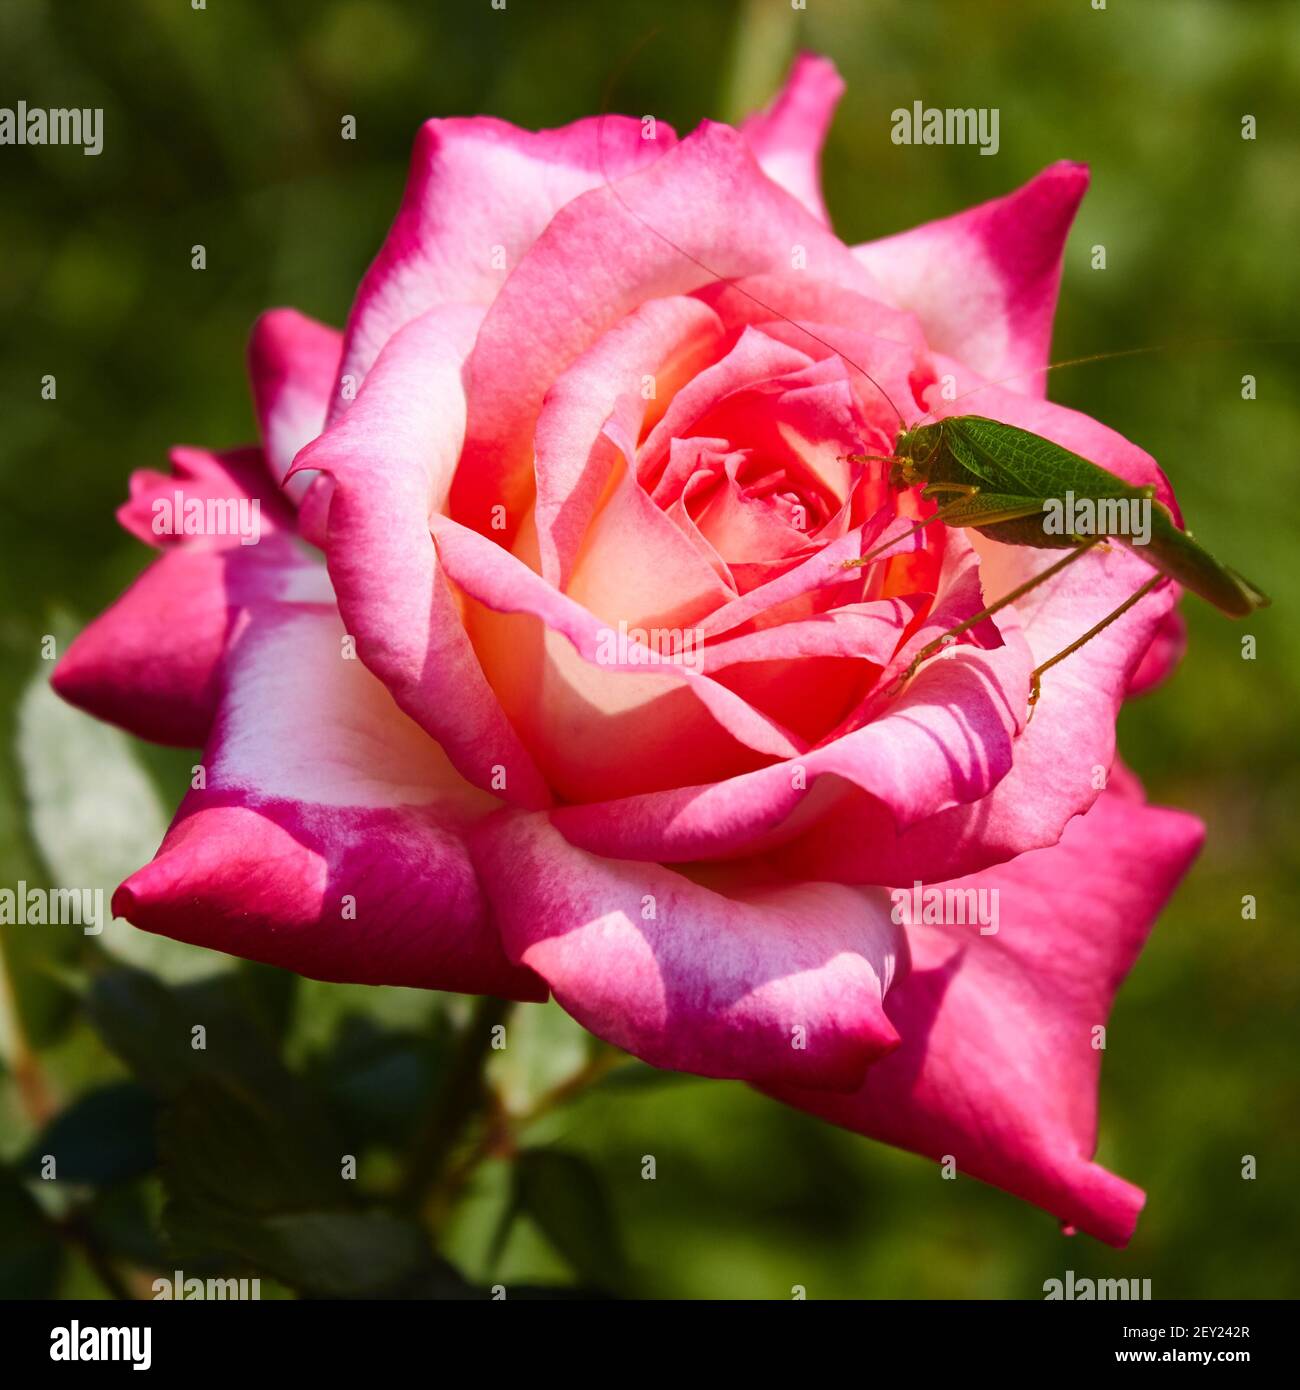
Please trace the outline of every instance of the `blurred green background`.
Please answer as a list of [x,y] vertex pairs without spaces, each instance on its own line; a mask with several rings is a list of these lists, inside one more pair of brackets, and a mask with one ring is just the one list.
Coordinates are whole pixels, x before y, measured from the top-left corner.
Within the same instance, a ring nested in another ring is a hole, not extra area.
[[[1208,822],[1208,844],[1122,994],[1112,1021],[1103,1085],[1101,1160],[1149,1191],[1148,1209],[1127,1252],[1064,1236],[1045,1214],[971,1181],[942,1182],[933,1166],[792,1114],[738,1085],[620,1073],[532,1131],[576,1157],[568,1181],[587,1248],[525,1213],[497,1242],[496,1275],[510,1283],[601,1282],[602,1183],[635,1291],[672,1296],[873,1297],[1040,1297],[1044,1279],[1075,1274],[1151,1278],[1156,1297],[1296,1297],[1298,1184],[1296,714],[1300,683],[1295,536],[1296,348],[1200,340],[1292,338],[1300,278],[1300,8],[1241,0],[979,0],[810,0],[803,14],[784,4],[508,0],[429,4],[421,0],[212,0],[199,12],[186,0],[8,0],[0,9],[0,104],[103,106],[105,150],[0,149],[0,886],[114,869],[152,836],[182,792],[191,758],[85,730],[25,688],[41,674],[40,636],[73,631],[121,590],[148,558],[112,521],[131,468],[160,465],[173,442],[228,446],[254,436],[242,353],[257,312],[284,303],[339,324],[396,208],[415,127],[428,115],[490,113],[526,126],[554,126],[600,110],[618,60],[651,28],[659,32],[620,76],[614,108],[668,119],[682,132],[707,115],[735,118],[768,96],[798,44],[832,55],[849,84],[826,150],[824,186],[837,231],[854,243],[1005,193],[1058,157],[1090,161],[1094,180],[1067,251],[1055,348],[1058,357],[1171,341],[1181,350],[1056,372],[1050,394],[1107,421],[1161,460],[1199,537],[1274,594],[1275,606],[1239,627],[1189,602],[1190,651],[1173,681],[1123,714],[1121,748],[1156,800],[1189,808]],[[246,1009],[269,1053],[248,1065],[296,1068],[298,1082],[363,1155],[363,1187],[381,1188],[413,1144],[408,1120],[435,1092],[463,1000],[307,984],[248,967],[194,983],[213,960],[106,942],[137,934],[120,924],[98,940],[33,927],[3,929],[11,996],[0,1041],[12,1071],[27,1039],[87,1171],[39,1213],[20,1182],[33,1132],[9,1085],[0,1112],[0,1221],[11,1229],[0,1277],[6,1290],[102,1291],[105,1254],[160,1262],[150,1125],[176,1084],[148,1073],[157,986],[120,972],[123,953],[214,1013]],[[888,113],[914,102],[1001,109],[1001,151],[893,146]],[[484,1282],[507,1188],[506,1163],[482,1167],[446,1248],[467,1277]],[[583,1062],[584,1043],[552,1009],[524,1010],[535,1070],[501,1082],[536,1096]],[[65,837],[72,771],[89,769],[109,831]],[[37,829],[29,824],[22,768],[49,757],[70,774],[36,779]],[[57,376],[57,401],[40,400],[43,374]],[[1090,269],[1092,244],[1107,246],[1107,269]],[[195,242],[207,246],[207,270],[189,268]],[[69,1253],[57,1256],[47,1236],[53,1218]],[[343,115],[356,116],[357,140],[338,138]],[[1257,659],[1241,659],[1243,633],[1257,637]],[[640,1178],[645,1153],[657,1156],[657,1180]],[[1240,138],[1244,114],[1257,117],[1257,139]],[[1245,373],[1257,377],[1257,400],[1241,399]]]

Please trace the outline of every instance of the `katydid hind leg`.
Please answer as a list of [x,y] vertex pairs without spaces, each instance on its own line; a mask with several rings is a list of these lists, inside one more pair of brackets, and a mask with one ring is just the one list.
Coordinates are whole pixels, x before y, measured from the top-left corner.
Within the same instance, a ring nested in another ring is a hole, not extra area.
[[1044,673],[1081,648],[1127,612],[1144,597],[1167,579],[1163,573],[1157,573],[1109,614],[1055,655],[1035,668],[1031,675],[1031,688],[1029,698],[1030,718],[1040,697],[1041,691],[1041,679]]
[[899,690],[913,678],[920,665],[948,645],[958,636],[975,627],[1055,576],[1103,541],[1100,537],[1076,538],[1076,547],[1060,560],[1014,588],[976,614],[949,629],[920,649],[894,687]]

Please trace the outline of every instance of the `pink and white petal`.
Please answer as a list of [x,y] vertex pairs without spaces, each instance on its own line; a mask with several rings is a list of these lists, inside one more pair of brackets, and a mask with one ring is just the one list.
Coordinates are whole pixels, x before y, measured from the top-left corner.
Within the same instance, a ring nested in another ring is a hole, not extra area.
[[[983,799],[901,825],[883,806],[861,797],[836,806],[834,815],[782,849],[779,859],[783,871],[859,883],[893,883],[953,878],[1056,843],[1070,819],[1086,811],[1099,796],[1115,754],[1115,720],[1131,675],[1175,601],[1173,586],[1167,585],[1149,595],[1123,617],[1045,675],[1032,719],[1016,739],[1010,770]],[[1016,605],[1035,665],[1060,652],[1132,593],[1151,575],[1148,567],[1124,550],[1081,561]],[[1004,624],[1013,610],[1007,609],[997,619]],[[989,594],[1000,592],[990,580]]]
[[[751,627],[765,629],[869,598],[877,598],[884,592],[891,565],[925,553],[926,533],[907,534],[915,526],[911,518],[896,518],[892,508],[883,508],[864,525],[834,539],[803,562],[739,596],[700,624],[707,640],[714,642],[720,635]],[[862,557],[874,549],[883,551],[879,563],[870,567],[845,569],[845,563]],[[883,553],[892,536],[897,547],[886,557]],[[920,592],[916,586],[906,592]]]
[[[344,343],[341,332],[287,307],[263,312],[254,325],[248,349],[249,368],[256,411],[267,462],[276,483],[282,484],[296,454],[323,430]],[[289,491],[296,501],[308,484],[304,478]]]
[[[669,126],[657,123],[653,139],[645,139],[642,121],[614,115],[584,119],[559,129],[532,132],[486,116],[427,121],[417,135],[402,203],[381,250],[362,281],[348,319],[339,378],[351,377],[357,389],[388,340],[403,326],[436,305],[455,302],[490,305],[508,275],[558,211],[580,194],[656,161],[677,139]],[[331,402],[331,420],[346,409],[347,401],[336,392]]]
[[147,930],[326,980],[428,987],[536,999],[547,993],[535,974],[509,963],[487,915],[464,839],[468,827],[500,804],[461,780],[436,744],[398,710],[381,684],[348,653],[338,615],[324,607],[264,608],[255,613],[232,652],[216,732],[205,754],[206,788],[188,795],[156,858],[122,884],[114,898],[113,911]]
[[220,692],[224,657],[250,606],[295,601],[329,602],[331,593],[326,571],[281,535],[259,545],[218,550],[182,546],[170,548],[72,642],[52,675],[53,689],[73,705],[141,737],[160,743],[189,747],[202,746],[210,730]]
[[820,166],[822,146],[845,85],[830,59],[808,53],[799,54],[780,92],[765,110],[749,117],[739,126],[764,172],[825,223],[830,223],[821,194]]
[[749,664],[793,663],[827,657],[856,659],[882,668],[890,662],[900,643],[906,629],[929,599],[924,595],[909,595],[904,598],[882,599],[864,603],[847,604],[807,618],[764,628],[709,643],[703,650],[703,670],[713,673]]
[[914,594],[907,598],[848,605],[824,613],[709,644],[704,648],[702,669],[813,745],[822,740],[859,706],[901,643],[904,633],[928,597]]
[[469,363],[470,411],[464,463],[453,487],[451,514],[466,525],[489,532],[494,507],[505,506],[509,524],[501,540],[508,545],[532,497],[532,428],[549,384],[603,333],[647,299],[687,293],[721,276],[746,275],[788,266],[796,254],[811,273],[871,295],[875,282],[842,244],[789,195],[762,174],[740,133],[708,122],[647,169],[581,195],[559,211],[509,277],[488,312]]
[[609,495],[591,521],[566,592],[576,602],[611,626],[687,629],[734,597],[734,588],[721,577],[707,556],[669,515],[656,506],[622,461]]
[[460,450],[466,412],[460,370],[482,312],[475,306],[443,305],[425,313],[396,333],[373,367],[352,409],[298,455],[291,473],[313,468],[326,474],[329,486],[327,556],[340,610],[362,661],[385,683],[400,707],[440,743],[461,775],[478,787],[499,785],[504,771],[506,799],[531,807],[549,804],[548,790],[490,690],[439,567],[428,519],[443,503]]
[[[744,327],[726,355],[697,374],[670,400],[668,407],[641,444],[637,460],[638,477],[660,506],[668,506],[680,493],[697,465],[692,453],[683,453],[680,444],[689,443],[690,437],[709,437],[702,424],[706,416],[731,397],[809,365],[813,359],[798,347],[792,347],[753,327]],[[725,443],[720,435],[716,442]]]
[[679,646],[654,646],[650,637],[606,623],[551,586],[518,557],[475,532],[439,515],[432,520],[443,571],[465,597],[465,623],[496,696],[558,795],[574,801],[601,800],[679,784],[688,777],[712,780],[752,769],[773,758],[791,756],[804,746],[788,730],[700,671],[694,630],[681,631]]
[[1108,794],[1084,817],[1072,823],[1058,846],[1024,855],[1012,863],[944,887],[997,891],[998,931],[982,936],[978,926],[908,926],[913,968],[889,993],[885,1009],[904,1040],[893,1054],[870,1067],[861,1090],[849,1098],[784,1087],[767,1089],[778,1098],[847,1128],[938,1160],[951,1156],[959,1173],[972,1175],[1041,1206],[1062,1221],[1117,1246],[1129,1241],[1144,1199],[1142,1191],[1091,1162],[1096,1145],[1098,1084],[1101,1061],[1095,1030],[1106,1026],[1114,994],[1138,956],[1152,923],[1199,849],[1203,829],[1194,818]]
[[[535,434],[536,516],[541,572],[556,588],[566,589],[577,555],[620,452],[631,462],[653,401],[671,401],[718,353],[724,335],[717,316],[704,305],[686,296],[650,301],[638,307],[577,359],[546,392]],[[644,390],[647,380],[655,387],[650,399]]]
[[[118,509],[117,518],[124,529],[148,545],[164,549],[178,545],[216,549],[258,543],[265,534],[296,529],[295,515],[268,475],[263,451],[252,447],[218,452],[178,445],[168,452],[173,472],[169,475],[152,470],[138,470],[131,475],[128,500]],[[186,535],[186,512],[195,505],[202,510],[198,530]]]
[[[750,325],[764,327],[789,320],[851,328],[869,338],[883,338],[906,344],[917,356],[925,353],[929,348],[916,315],[832,281],[827,281],[804,270],[733,278],[711,282],[694,291],[694,296],[714,309],[729,330]],[[804,333],[805,343],[794,343],[816,357],[820,345]]]
[[334,486],[333,479],[327,474],[308,469],[300,473],[293,472],[287,479],[286,489],[296,493],[301,483],[298,517],[298,532],[304,540],[324,551],[328,546],[329,512]]
[[1064,247],[1073,218],[1088,184],[1087,166],[1063,161],[1049,166],[1021,189],[963,212],[853,249],[856,256],[886,288],[890,302],[917,314],[929,344],[991,378],[1015,377],[1009,384],[1026,395],[1043,395]]
[[[974,813],[1013,770],[1013,755],[1024,722],[1031,657],[1013,618],[1003,628],[1004,645],[991,650],[961,643],[951,648],[951,655],[924,665],[900,697],[888,700],[873,719],[793,758],[709,785],[702,783],[592,804],[559,806],[550,815],[571,843],[595,853],[623,858],[681,862],[765,853],[784,864],[788,842],[804,855],[806,840],[815,848],[827,825],[837,825],[844,806],[866,799],[892,825],[929,824],[948,808],[969,807]],[[914,631],[881,680],[882,688],[892,684],[892,673],[922,644],[960,619],[953,616],[979,599],[957,591],[952,607],[942,605]],[[841,882],[894,882],[890,879],[856,879],[843,872],[843,859],[831,860]],[[800,868],[799,878],[818,879]]]
[[568,844],[543,815],[509,814],[484,822],[472,835],[473,852],[510,956],[543,977],[563,1007],[587,1029],[659,1067],[774,1084],[850,1090],[859,1084],[865,1067],[897,1044],[881,1004],[894,979],[906,971],[903,932],[891,922],[887,895],[823,885],[768,882],[749,876],[719,875],[710,887],[657,865],[613,861],[581,852]]

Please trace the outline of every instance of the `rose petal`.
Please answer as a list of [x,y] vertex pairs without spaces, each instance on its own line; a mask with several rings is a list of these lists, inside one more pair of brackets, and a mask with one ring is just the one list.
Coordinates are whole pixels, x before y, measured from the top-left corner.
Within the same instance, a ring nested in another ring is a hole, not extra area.
[[[906,883],[919,876],[937,880],[964,875],[1055,843],[1071,818],[1087,810],[1099,796],[1115,752],[1115,719],[1133,669],[1174,600],[1171,585],[1155,592],[1083,648],[1042,677],[1042,693],[1029,723],[1016,740],[1009,772],[981,800],[951,807],[904,827],[880,807],[861,798],[835,807],[835,814],[781,850],[778,858],[785,872],[812,874],[841,882]],[[1041,663],[1083,633],[1149,577],[1149,570],[1125,551],[1078,563],[1033,593],[1034,602],[1018,605],[1034,661]]]
[[545,998],[545,987],[528,971],[509,964],[489,923],[462,836],[468,825],[500,804],[460,780],[437,746],[396,708],[385,690],[356,659],[347,660],[342,623],[327,607],[259,609],[233,651],[215,736],[205,753],[206,788],[188,795],[156,858],[128,879],[114,896],[113,911],[145,929],[323,979],[496,993],[506,997]]
[[799,262],[812,274],[871,294],[875,282],[841,243],[792,198],[763,175],[741,135],[730,128],[707,123],[646,170],[579,196],[559,211],[510,276],[488,312],[469,363],[470,411],[465,457],[453,488],[451,515],[489,534],[494,508],[505,506],[508,524],[500,539],[509,544],[532,496],[532,429],[548,385],[605,331],[647,299],[688,292],[718,277],[751,274]]
[[1177,608],[1170,608],[1156,630],[1149,645],[1130,676],[1126,692],[1128,696],[1139,696],[1147,693],[1167,679],[1180,662],[1186,647],[1187,635],[1185,622]]
[[679,495],[689,476],[669,467],[672,442],[692,436],[708,436],[706,417],[730,398],[810,364],[810,356],[773,338],[758,329],[746,327],[726,354],[697,375],[673,397],[664,413],[642,443],[638,457],[638,476],[660,506],[666,506]]
[[[259,426],[269,468],[277,483],[282,483],[296,454],[324,428],[330,397],[339,366],[343,341],[341,333],[292,309],[278,308],[263,313],[254,325],[249,345],[249,368]],[[298,496],[307,485],[305,478],[294,491]]]
[[1064,247],[1073,217],[1088,184],[1087,166],[1063,161],[1050,166],[1017,191],[950,217],[855,248],[855,255],[885,287],[892,302],[917,314],[930,344],[991,378],[1015,377],[1007,383],[1019,392],[1040,397],[1047,388],[1042,368],[1047,364]]
[[803,52],[796,59],[782,89],[765,110],[750,116],[739,126],[765,173],[799,200],[811,212],[830,224],[821,193],[820,165],[823,142],[845,85],[831,60]]
[[[678,863],[761,852],[776,855],[777,847],[825,821],[834,823],[847,793],[856,788],[894,825],[929,822],[944,807],[979,805],[1013,769],[1013,746],[1024,719],[1030,664],[1029,649],[1011,616],[1003,629],[1004,645],[991,651],[958,643],[947,657],[929,662],[898,697],[889,697],[879,715],[789,760],[710,785],[703,783],[593,804],[558,807],[551,816],[571,842],[599,854]],[[981,599],[973,557],[968,550],[947,578],[945,596],[909,638],[890,671],[907,662],[916,649],[976,609]],[[880,681],[885,691],[894,684],[889,671]],[[816,845],[820,829],[806,836]]]
[[139,736],[160,743],[194,747],[205,741],[216,709],[225,652],[250,606],[291,599],[329,601],[331,589],[323,566],[308,559],[283,536],[255,546],[211,550],[185,545],[169,549],[71,643],[52,675],[52,686],[68,702]]
[[340,609],[363,662],[386,684],[399,706],[438,741],[460,773],[476,786],[500,790],[505,798],[531,807],[549,804],[549,792],[490,691],[464,629],[462,618],[439,570],[428,518],[444,501],[460,447],[465,407],[459,371],[481,313],[470,306],[439,306],[402,328],[380,355],[352,409],[299,455],[291,473],[313,468],[328,475],[330,486],[327,555]]
[[880,1003],[906,961],[898,953],[903,934],[891,923],[886,895],[813,884],[742,881],[707,887],[659,866],[602,859],[572,848],[541,814],[493,817],[474,833],[473,850],[511,957],[540,973],[561,1003],[583,1026],[660,1068],[846,1090],[858,1084],[866,1064],[897,1043]]
[[977,926],[907,926],[913,970],[891,990],[885,1008],[904,1039],[895,1053],[870,1067],[863,1086],[852,1098],[779,1087],[773,1095],[840,1125],[939,1160],[951,1155],[957,1169],[1038,1204],[1064,1221],[1115,1245],[1128,1242],[1143,1201],[1143,1193],[1090,1161],[1096,1145],[1097,1089],[1102,1055],[1095,1030],[1106,1025],[1113,995],[1138,955],[1152,922],[1198,850],[1203,830],[1191,816],[1137,804],[1111,792],[1067,830],[1059,845],[946,887],[998,891],[998,932],[982,936]]
[[[129,500],[118,509],[117,517],[123,528],[146,544],[160,548],[176,546],[223,549],[231,546],[255,544],[274,531],[295,531],[294,511],[274,488],[261,450],[248,448],[217,452],[180,445],[168,452],[173,471],[169,476],[153,470],[138,470],[131,475]],[[186,534],[187,514],[194,503],[203,508],[200,532]],[[209,516],[217,525],[208,525]]]
[[[620,116],[588,118],[558,129],[531,132],[488,117],[428,120],[417,135],[402,203],[383,246],[362,281],[348,319],[340,378],[351,377],[357,389],[384,346],[399,329],[434,306],[455,302],[489,305],[507,276],[557,212],[581,193],[651,164],[671,148],[677,137],[669,126],[659,123],[648,139],[642,121]],[[346,408],[346,398],[336,393],[331,404],[331,420]]]
[[623,464],[609,496],[592,521],[566,592],[576,601],[611,626],[687,628],[717,609],[734,595],[734,590],[718,573],[707,557],[669,515],[659,509]]
[[[723,336],[715,313],[686,296],[646,302],[606,334],[564,372],[546,394],[536,430],[537,536],[542,574],[559,589],[567,587],[573,567],[620,451],[631,462],[652,402],[676,399],[679,385],[692,380],[718,350]],[[647,399],[643,387],[648,378],[655,394]]]
[[605,622],[550,586],[519,558],[470,529],[438,515],[432,521],[443,571],[467,597],[466,622],[494,690],[555,791],[569,800],[601,799],[669,785],[685,776],[724,777],[760,765],[766,758],[789,756],[802,746],[791,734],[722,685],[699,672],[695,631],[673,634],[682,639],[677,649],[650,648],[649,640]]

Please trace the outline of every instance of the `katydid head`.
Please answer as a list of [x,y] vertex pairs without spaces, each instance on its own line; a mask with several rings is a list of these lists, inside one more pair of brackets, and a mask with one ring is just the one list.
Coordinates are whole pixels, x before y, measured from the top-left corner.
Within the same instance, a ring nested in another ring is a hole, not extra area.
[[939,424],[913,425],[900,431],[895,444],[895,460],[890,472],[890,485],[898,490],[928,483],[927,463],[938,442]]

